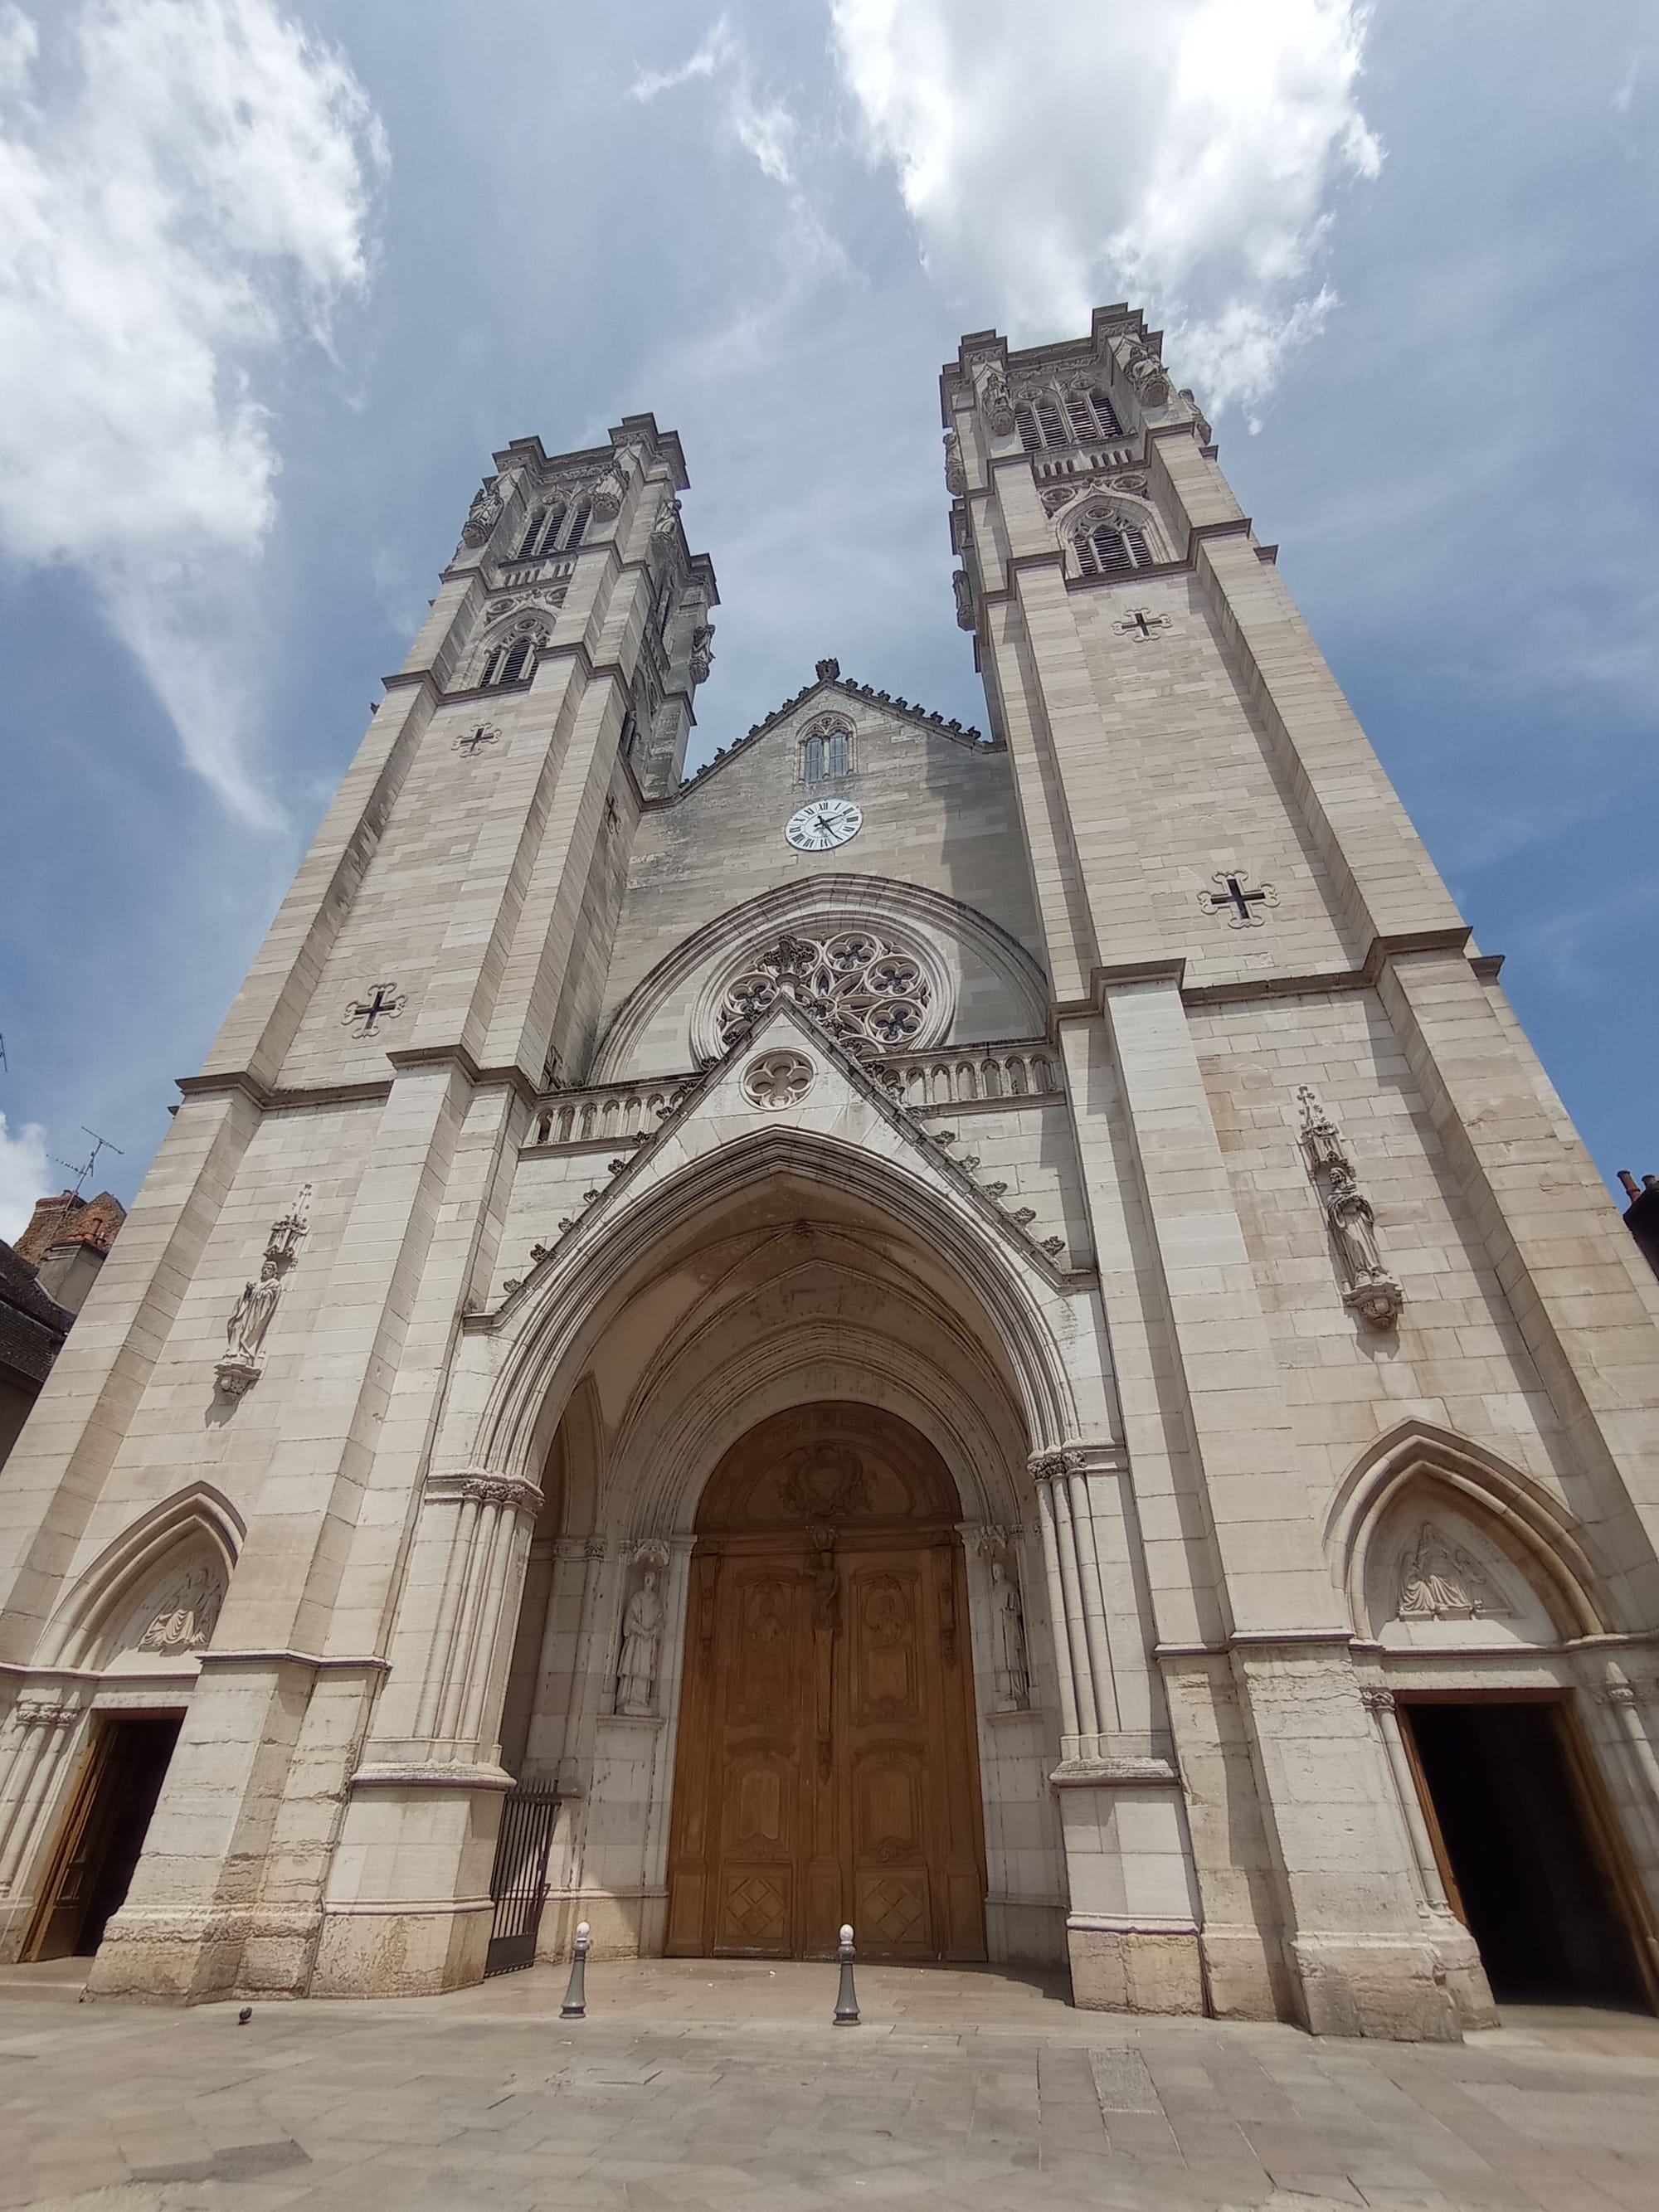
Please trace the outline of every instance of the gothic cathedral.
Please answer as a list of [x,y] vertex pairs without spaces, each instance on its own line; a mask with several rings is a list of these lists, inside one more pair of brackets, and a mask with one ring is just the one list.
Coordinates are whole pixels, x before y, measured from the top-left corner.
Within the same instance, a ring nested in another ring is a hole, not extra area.
[[714,567],[684,536],[679,441],[637,415],[592,451],[499,453],[412,650],[382,702],[8,1466],[0,1528],[0,1957],[88,1954],[93,1990],[164,1998],[441,1992],[566,1950],[585,1921],[597,1955],[829,1956],[847,1920],[865,1957],[1047,1965],[1088,2008],[1294,2020],[1317,2032],[1453,2039],[1510,1996],[1651,2004],[1659,1988],[1659,1291],[1316,647],[1138,313],[1110,307],[1083,337],[1013,354],[993,331],[969,336],[940,380],[957,607],[985,682],[983,734],[821,662],[806,687],[689,778],[683,768],[718,599]]

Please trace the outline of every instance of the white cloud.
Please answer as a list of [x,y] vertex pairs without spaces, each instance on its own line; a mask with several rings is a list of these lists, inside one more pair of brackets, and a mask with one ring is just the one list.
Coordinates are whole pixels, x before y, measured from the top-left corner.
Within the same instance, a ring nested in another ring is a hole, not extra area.
[[239,817],[259,824],[276,818],[247,763],[249,704],[234,683],[234,626],[248,591],[248,567],[272,524],[278,463],[271,416],[255,394],[252,373],[300,331],[325,343],[331,309],[368,282],[367,236],[374,177],[386,158],[380,129],[347,63],[283,15],[274,0],[87,0],[66,34],[64,69],[34,71],[39,29],[15,4],[0,14],[0,544],[21,562],[76,563],[97,581],[106,611],[173,716],[186,757]]
[[719,17],[706,40],[685,63],[666,71],[642,71],[629,88],[629,96],[641,102],[648,102],[663,92],[696,80],[711,78],[732,54],[736,45],[726,16]]
[[629,88],[629,96],[644,103],[694,81],[722,78],[724,85],[723,115],[727,129],[769,178],[786,187],[794,182],[795,151],[800,126],[786,103],[757,94],[746,48],[723,15],[718,18],[702,43],[685,63],[666,71],[641,73]]
[[1382,155],[1355,102],[1369,11],[1362,0],[1164,0],[1155,8],[1121,0],[1031,0],[1012,11],[1000,0],[832,0],[833,46],[876,157],[893,163],[929,270],[958,301],[1046,336],[1084,329],[1092,304],[1126,295],[1170,329],[1167,357],[1217,405],[1255,403],[1271,387],[1286,351],[1316,334],[1334,301],[1314,274],[1335,189],[1346,178],[1375,176]]
[[48,1164],[43,1127],[33,1122],[22,1125],[15,1133],[9,1128],[5,1114],[0,1111],[0,1237],[12,1242],[27,1227],[36,1200],[55,1188],[47,1182]]

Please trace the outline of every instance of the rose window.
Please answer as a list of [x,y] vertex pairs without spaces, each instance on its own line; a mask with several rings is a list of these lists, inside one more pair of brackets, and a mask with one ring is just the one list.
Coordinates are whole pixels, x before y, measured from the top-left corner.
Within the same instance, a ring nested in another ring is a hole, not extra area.
[[782,994],[792,997],[846,1048],[862,1058],[903,1048],[919,1037],[927,1022],[934,994],[918,959],[868,931],[854,929],[820,940],[784,937],[763,952],[727,986],[720,1002],[720,1024],[722,1043],[751,1024]]

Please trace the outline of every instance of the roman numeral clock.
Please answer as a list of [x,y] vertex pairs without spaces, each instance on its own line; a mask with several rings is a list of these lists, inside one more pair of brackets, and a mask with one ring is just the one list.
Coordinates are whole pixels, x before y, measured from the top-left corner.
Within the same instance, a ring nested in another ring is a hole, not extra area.
[[799,810],[787,821],[784,832],[787,843],[801,852],[823,852],[847,844],[862,827],[862,811],[857,805],[845,799],[833,798],[808,803]]

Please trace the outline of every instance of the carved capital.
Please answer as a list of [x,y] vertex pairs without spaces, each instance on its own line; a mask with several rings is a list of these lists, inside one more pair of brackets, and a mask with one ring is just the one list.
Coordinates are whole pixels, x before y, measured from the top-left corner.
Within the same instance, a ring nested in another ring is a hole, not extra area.
[[542,1492],[536,1485],[521,1478],[497,1475],[483,1471],[459,1470],[430,1475],[427,1480],[426,1493],[428,1500],[478,1506],[491,1505],[507,1507],[533,1518],[544,1502]]
[[1367,1710],[1376,1715],[1395,1711],[1396,1700],[1393,1690],[1383,1684],[1364,1684],[1360,1686],[1359,1695],[1362,1702]]
[[1037,1481],[1050,1481],[1087,1471],[1087,1455],[1080,1447],[1069,1446],[1035,1454],[1028,1461],[1028,1469]]
[[1639,1701],[1637,1689],[1629,1683],[1610,1682],[1597,1686],[1593,1690],[1592,1694],[1597,1702],[1609,1707],[1636,1707]]
[[65,1729],[79,1719],[82,1708],[72,1703],[38,1698],[20,1698],[10,1715],[12,1725],[20,1730]]

